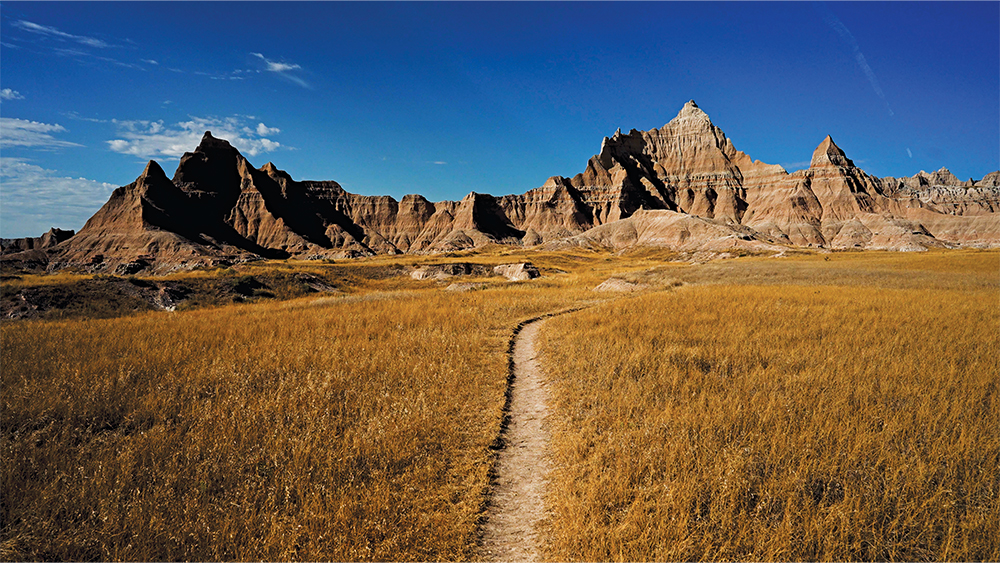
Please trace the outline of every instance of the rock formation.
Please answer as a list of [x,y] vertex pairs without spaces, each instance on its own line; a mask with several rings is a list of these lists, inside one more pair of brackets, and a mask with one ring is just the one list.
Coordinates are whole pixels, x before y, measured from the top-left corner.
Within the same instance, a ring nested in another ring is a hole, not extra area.
[[35,250],[43,250],[52,247],[65,240],[71,237],[76,233],[72,230],[64,230],[56,228],[52,228],[48,231],[39,237],[28,237],[9,239],[0,239],[0,252],[5,253],[14,253]]
[[437,280],[444,280],[459,276],[501,276],[510,281],[525,281],[540,277],[540,272],[532,263],[528,262],[509,263],[492,266],[482,264],[455,262],[456,263],[438,264],[419,267],[410,272],[411,278],[418,280],[432,279]]
[[269,162],[258,170],[227,142],[206,132],[198,148],[182,157],[172,180],[152,160],[136,181],[119,189],[76,235],[41,250],[27,242],[5,245],[5,261],[30,251],[48,261],[49,269],[68,267],[125,272],[144,270],[160,271],[267,258],[323,259],[390,253],[451,251],[493,244],[613,247],[651,245],[691,251],[776,250],[782,245],[907,250],[920,250],[932,246],[1000,246],[1000,171],[977,181],[960,181],[946,169],[905,178],[875,178],[862,171],[829,136],[817,146],[809,168],[789,175],[782,167],[755,161],[737,148],[692,100],[663,128],[615,134],[603,140],[600,152],[589,160],[583,172],[570,178],[555,176],[524,194],[498,197],[472,192],[460,201],[431,202],[419,195],[394,197],[352,195],[334,181],[296,181]]

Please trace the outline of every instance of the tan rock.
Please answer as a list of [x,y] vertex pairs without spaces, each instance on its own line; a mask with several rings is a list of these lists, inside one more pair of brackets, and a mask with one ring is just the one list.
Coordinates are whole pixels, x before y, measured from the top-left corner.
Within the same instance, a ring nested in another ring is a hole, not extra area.
[[600,292],[633,292],[642,290],[647,288],[647,285],[612,277],[593,288],[593,291]]
[[540,277],[540,272],[534,265],[528,262],[522,262],[518,263],[496,265],[493,270],[495,274],[500,275],[511,281],[525,281]]

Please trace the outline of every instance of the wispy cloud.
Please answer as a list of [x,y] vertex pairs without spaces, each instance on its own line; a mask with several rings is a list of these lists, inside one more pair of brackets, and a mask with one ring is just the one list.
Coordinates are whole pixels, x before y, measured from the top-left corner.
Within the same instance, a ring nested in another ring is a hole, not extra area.
[[65,128],[58,124],[50,124],[13,118],[2,117],[0,121],[0,147],[4,148],[11,147],[29,147],[45,149],[80,147],[81,145],[55,138],[52,134],[66,132]]
[[53,52],[61,56],[73,57],[79,60],[86,59],[91,59],[99,61],[106,62],[125,68],[137,70],[147,70],[140,65],[121,61],[117,59],[73,48],[69,49],[59,48],[54,48]]
[[0,223],[3,227],[5,237],[38,236],[52,227],[79,229],[85,222],[108,198],[110,194],[117,186],[84,178],[67,177],[57,171],[45,169],[20,158],[1,157],[0,162],[0,178],[4,187],[0,192]]
[[11,25],[26,31],[44,36],[73,41],[89,47],[98,48],[106,48],[112,46],[105,41],[95,38],[76,35],[64,32],[56,28],[23,20],[18,20]]
[[[71,34],[51,26],[44,25],[24,20],[19,20],[10,25],[16,29],[28,32],[43,39],[36,41],[19,37],[13,38],[24,43],[30,43],[34,47],[61,56],[76,59],[79,63],[90,64],[97,62],[108,63],[124,68],[136,70],[147,70],[147,66],[159,66],[158,61],[151,59],[141,59],[131,62],[107,55],[109,48],[121,47],[119,44],[92,37]],[[45,41],[50,38],[56,41]],[[17,48],[21,47],[14,45],[8,45]],[[124,41],[131,43],[128,39]]]
[[281,77],[305,88],[311,88],[311,85],[299,76],[292,73],[294,71],[303,70],[300,65],[293,63],[272,61],[264,56],[263,54],[254,52],[249,55],[260,59],[265,65],[264,70],[275,73]]
[[70,111],[66,112],[62,112],[61,115],[73,120],[80,121],[95,123],[107,123],[110,121],[106,119],[101,119],[82,116],[76,111]]
[[9,88],[5,88],[0,91],[0,99],[5,100],[20,100],[25,98],[17,91],[13,90]]
[[819,8],[825,22],[838,34],[841,39],[851,50],[856,62],[867,78],[876,94],[885,104],[890,116],[894,114],[880,86],[876,76],[860,49],[857,41],[850,31],[824,4],[820,4]]
[[267,138],[281,132],[276,128],[271,128],[259,122],[255,128],[246,116],[236,116],[224,118],[202,118],[192,116],[189,121],[168,125],[161,120],[154,121],[140,120],[113,120],[119,130],[119,138],[107,141],[108,146],[113,151],[145,158],[168,157],[180,157],[186,152],[194,149],[199,143],[205,131],[210,130],[215,137],[226,139],[235,147],[245,154],[252,156],[286,147],[278,142]]

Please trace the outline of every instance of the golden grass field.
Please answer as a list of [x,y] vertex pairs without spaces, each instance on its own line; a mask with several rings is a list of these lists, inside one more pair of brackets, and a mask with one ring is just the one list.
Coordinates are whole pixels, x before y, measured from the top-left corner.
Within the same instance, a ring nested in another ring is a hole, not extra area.
[[[5,321],[2,326],[0,558],[80,560],[466,560],[476,557],[477,527],[488,490],[507,377],[507,342],[518,321],[581,305],[589,308],[554,318],[545,325],[543,364],[554,379],[555,474],[550,487],[549,557],[556,559],[610,560],[687,559],[1000,559],[1000,411],[997,367],[1000,252],[794,254],[782,259],[749,257],[695,265],[671,262],[672,253],[645,250],[618,257],[604,252],[538,253],[491,249],[457,256],[383,257],[334,264],[276,263],[246,265],[241,274],[280,270],[317,272],[339,278],[344,293],[96,319]],[[483,278],[485,289],[461,293],[442,291],[447,283],[376,274],[403,265],[461,260],[494,264],[523,259],[536,263],[544,278],[518,284]],[[645,283],[645,292],[609,296],[590,289],[611,276]]]
[[996,254],[899,256],[858,254],[835,258],[861,270],[872,267],[854,286],[826,285],[831,272],[814,271],[819,285],[739,285],[738,263],[713,265],[733,269],[732,279],[725,285],[693,285],[600,306],[549,321],[542,359],[555,383],[556,421],[550,557],[559,560],[999,560],[1000,551],[1000,313]]

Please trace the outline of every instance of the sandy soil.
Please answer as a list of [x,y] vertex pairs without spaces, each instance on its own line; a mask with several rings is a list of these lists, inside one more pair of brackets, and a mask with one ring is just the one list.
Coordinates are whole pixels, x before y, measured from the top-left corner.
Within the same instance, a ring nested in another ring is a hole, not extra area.
[[483,529],[480,557],[492,561],[538,561],[541,557],[541,544],[537,525],[546,515],[544,497],[550,465],[548,452],[550,436],[546,418],[549,412],[550,391],[539,363],[535,358],[537,336],[544,321],[538,320],[524,326],[516,338],[513,352],[514,372],[509,423],[504,433],[505,446],[499,453],[496,470],[497,476]]

